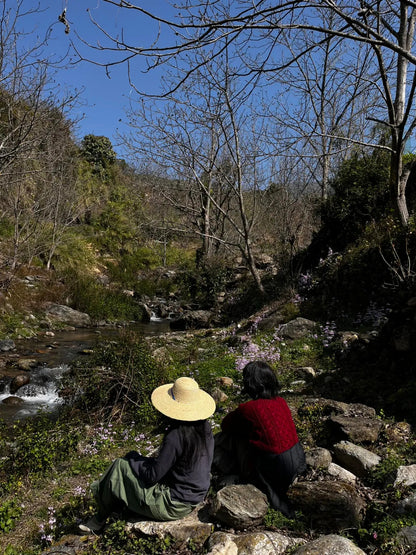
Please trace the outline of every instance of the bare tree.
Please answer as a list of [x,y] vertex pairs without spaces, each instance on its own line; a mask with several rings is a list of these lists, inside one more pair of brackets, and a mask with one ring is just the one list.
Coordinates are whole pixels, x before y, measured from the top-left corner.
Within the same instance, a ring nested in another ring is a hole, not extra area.
[[[127,139],[128,144],[141,158],[150,159],[170,177],[163,195],[186,218],[175,223],[177,230],[189,223],[191,231],[201,237],[202,245],[200,251],[205,258],[211,256],[219,246],[241,254],[259,289],[264,290],[255,260],[253,240],[253,230],[258,223],[257,196],[260,189],[264,184],[260,169],[261,145],[265,138],[262,127],[257,123],[255,114],[245,102],[247,98],[245,91],[233,82],[227,60],[225,55],[220,63],[205,66],[192,76],[192,81],[172,95],[167,96],[164,104],[158,103],[150,108],[148,103],[140,103],[139,110],[135,106],[131,113],[131,122],[134,128],[141,129],[137,135],[133,132]],[[145,140],[140,139],[144,134]]]
[[[46,54],[48,33],[41,39],[33,32],[27,30],[27,22],[33,13],[42,11],[41,5],[29,4],[22,0],[1,3],[0,12],[0,214],[13,228],[8,262],[13,270],[22,261],[30,262],[33,256],[41,254],[46,256],[48,267],[60,236],[58,229],[70,222],[73,215],[73,201],[69,202],[69,198],[74,196],[74,178],[75,164],[73,158],[74,145],[71,133],[71,125],[65,115],[79,95],[66,95],[59,100],[55,84],[53,91],[50,71],[51,66],[63,61]],[[72,202],[71,215],[65,213]],[[3,256],[8,248],[3,244]]]
[[[276,146],[283,144],[287,157],[297,157],[300,165],[304,166],[313,181],[320,190],[322,199],[327,199],[330,179],[341,163],[353,150],[357,141],[362,145],[369,136],[369,132],[374,126],[373,122],[368,121],[368,115],[374,112],[378,102],[378,98],[371,89],[374,77],[371,73],[371,58],[368,46],[360,44],[352,44],[347,57],[344,51],[344,41],[339,37],[328,35],[328,39],[309,52],[300,57],[295,55],[308,40],[305,30],[298,38],[296,44],[287,41],[286,49],[291,52],[294,60],[293,64],[276,74],[279,91],[285,91],[290,102],[280,104],[278,111],[270,114],[280,132],[276,141]],[[335,15],[330,13],[329,17],[334,21]],[[331,27],[333,23],[329,21],[326,26]],[[322,17],[329,15],[325,12]]]
[[1,94],[0,105],[0,173],[22,153],[30,151],[33,145],[32,129],[37,116],[37,112],[41,108],[48,81],[47,72],[49,61],[45,55],[45,48],[47,37],[40,41],[36,39],[30,41],[22,29],[24,20],[33,13],[40,10],[39,6],[31,9],[27,8],[23,0],[18,0],[14,3],[1,2],[0,11],[0,90]]
[[[416,3],[410,0],[380,0],[373,2],[362,0],[345,1],[323,0],[280,1],[271,3],[260,0],[243,0],[237,3],[204,0],[196,4],[186,1],[177,7],[177,16],[168,20],[161,14],[147,10],[137,3],[117,0],[103,0],[108,4],[130,11],[134,15],[154,21],[167,31],[148,45],[132,44],[123,38],[127,35],[112,36],[110,30],[106,30],[107,46],[95,45],[97,49],[105,49],[114,56],[102,65],[109,67],[114,63],[128,63],[130,80],[134,81],[134,60],[136,56],[148,57],[150,70],[168,62],[179,65],[183,71],[173,88],[181,86],[192,74],[222,55],[224,50],[224,39],[233,46],[245,64],[246,75],[272,75],[291,66],[303,56],[310,54],[334,36],[344,42],[347,57],[350,44],[364,44],[372,51],[372,62],[375,68],[373,87],[379,98],[378,111],[370,116],[374,121],[382,123],[390,133],[390,144],[376,145],[389,151],[391,155],[391,188],[403,226],[408,224],[409,216],[406,199],[406,187],[411,168],[403,165],[402,156],[416,124],[415,104],[416,74],[415,31]],[[211,56],[188,68],[180,63],[181,55],[196,49],[210,49]],[[296,44],[296,50],[285,48],[289,44]],[[304,41],[296,41],[302,32]],[[332,135],[329,129],[325,134]],[[168,42],[163,40],[166,35]]]

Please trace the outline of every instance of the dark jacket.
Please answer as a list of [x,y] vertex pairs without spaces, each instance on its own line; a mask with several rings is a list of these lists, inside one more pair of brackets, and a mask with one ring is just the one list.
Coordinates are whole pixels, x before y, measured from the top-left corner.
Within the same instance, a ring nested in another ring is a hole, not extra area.
[[210,471],[213,455],[214,441],[210,423],[205,421],[206,449],[195,458],[194,462],[182,456],[183,450],[182,439],[178,428],[174,427],[165,435],[159,454],[155,457],[145,457],[135,452],[128,453],[125,458],[128,460],[133,471],[146,487],[161,483],[166,485],[170,488],[171,498],[178,501],[195,505],[204,500],[210,485]]

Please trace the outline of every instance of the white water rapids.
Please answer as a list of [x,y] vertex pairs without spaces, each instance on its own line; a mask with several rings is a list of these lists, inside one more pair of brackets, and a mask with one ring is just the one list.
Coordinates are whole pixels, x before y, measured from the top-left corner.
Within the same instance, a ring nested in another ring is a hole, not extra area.
[[[10,389],[13,377],[0,379],[0,419],[11,421],[34,415],[41,409],[50,412],[57,408],[61,402],[58,392],[61,379],[64,373],[69,370],[71,362],[78,356],[86,356],[82,353],[94,347],[99,339],[116,339],[120,333],[120,329],[104,328],[100,329],[79,329],[72,331],[56,332],[53,337],[39,337],[35,339],[16,341],[16,350],[20,358],[29,358],[35,360],[36,364],[28,371],[13,370],[14,377],[19,374],[31,376],[29,383],[20,387],[15,392]],[[157,335],[169,330],[169,322],[153,319],[149,324],[138,324],[128,327],[147,335]]]

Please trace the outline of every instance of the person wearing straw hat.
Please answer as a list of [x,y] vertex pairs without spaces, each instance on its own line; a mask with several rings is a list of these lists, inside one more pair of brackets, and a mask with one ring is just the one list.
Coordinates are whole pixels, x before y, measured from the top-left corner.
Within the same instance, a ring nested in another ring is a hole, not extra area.
[[209,394],[200,389],[196,381],[188,377],[180,377],[173,383],[166,384],[156,388],[151,395],[151,402],[155,408],[169,419],[168,428],[157,457],[145,457],[134,451],[122,458],[116,459],[99,480],[90,486],[98,507],[98,512],[86,523],[79,526],[80,531],[84,533],[98,533],[104,526],[107,518],[113,512],[128,512],[154,520],[166,521],[179,519],[190,513],[205,497],[210,485],[210,472],[214,447],[214,441],[211,426],[207,419],[215,412],[215,401]]

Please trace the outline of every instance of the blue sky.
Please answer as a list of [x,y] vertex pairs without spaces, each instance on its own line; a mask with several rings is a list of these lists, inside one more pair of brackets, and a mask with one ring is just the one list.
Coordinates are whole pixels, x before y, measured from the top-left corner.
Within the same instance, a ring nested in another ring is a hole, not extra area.
[[[51,30],[46,51],[55,56],[63,55],[68,49],[72,40],[76,42],[86,56],[90,56],[95,59],[108,60],[109,54],[102,55],[89,49],[77,39],[77,35],[93,44],[106,39],[91,23],[89,13],[110,33],[120,33],[122,29],[126,31],[132,43],[136,45],[147,44],[156,38],[158,28],[145,17],[114,6],[110,6],[99,0],[41,0],[41,10],[24,18],[25,30],[28,34],[25,40],[29,43],[37,40],[37,36],[42,37],[50,26]],[[104,135],[110,138],[117,153],[122,156],[122,147],[118,146],[117,131],[126,130],[125,108],[128,104],[129,96],[135,94],[128,82],[126,66],[113,67],[110,72],[110,79],[106,74],[105,69],[89,62],[79,62],[56,70],[54,80],[61,91],[82,90],[82,105],[78,106],[73,114],[76,119],[81,118],[76,129],[76,135],[80,139],[87,134]],[[136,59],[135,64],[135,84],[148,93],[158,91],[159,76],[153,72],[145,73],[145,60]],[[166,0],[141,0],[140,5],[151,10],[155,10],[164,15],[170,14],[172,9]],[[65,25],[59,22],[58,17],[66,7],[66,17],[70,25],[70,32],[65,34]],[[37,6],[36,0],[24,0],[24,7]]]

